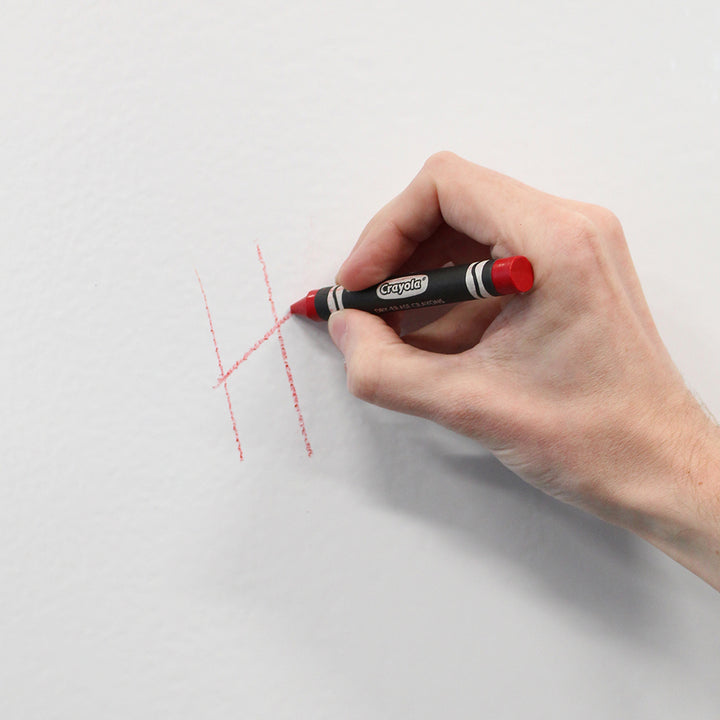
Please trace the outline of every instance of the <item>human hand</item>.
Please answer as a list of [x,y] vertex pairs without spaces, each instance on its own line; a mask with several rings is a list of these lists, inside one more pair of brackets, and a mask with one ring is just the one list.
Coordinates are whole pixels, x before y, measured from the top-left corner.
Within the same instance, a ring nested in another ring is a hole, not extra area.
[[619,221],[605,208],[551,196],[446,152],[432,156],[406,189],[371,220],[338,273],[337,283],[356,291],[396,274],[491,257],[526,255],[533,264],[536,285],[528,294],[458,304],[437,320],[402,337],[380,317],[350,309],[330,316],[330,335],[345,357],[349,390],[359,398],[395,410],[422,416],[478,440],[519,476],[552,495],[642,535],[720,589],[720,438],[717,428],[690,393],[659,337],[636,275]]

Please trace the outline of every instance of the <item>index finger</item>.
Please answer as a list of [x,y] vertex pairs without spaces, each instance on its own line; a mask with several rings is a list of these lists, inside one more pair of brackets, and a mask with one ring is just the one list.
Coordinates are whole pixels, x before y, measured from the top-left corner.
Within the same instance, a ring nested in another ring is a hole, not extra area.
[[467,161],[450,152],[443,152],[432,155],[407,188],[377,213],[362,232],[355,247],[338,272],[337,281],[349,290],[360,290],[385,279],[413,254],[419,244],[433,235],[444,223],[456,230],[491,248],[494,257],[525,253],[528,213],[538,206],[544,194],[509,177]]

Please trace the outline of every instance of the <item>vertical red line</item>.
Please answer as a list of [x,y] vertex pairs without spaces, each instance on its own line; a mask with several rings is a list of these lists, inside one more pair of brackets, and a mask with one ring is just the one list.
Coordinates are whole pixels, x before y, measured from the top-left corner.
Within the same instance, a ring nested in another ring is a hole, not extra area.
[[289,363],[286,349],[273,297],[266,266],[259,244],[256,247],[259,260],[262,267],[268,298],[270,304],[274,322],[277,327],[277,334],[280,345],[282,357],[284,364],[293,400],[294,406],[298,416],[298,421],[308,457],[312,457],[312,449],[308,437],[302,413],[300,408],[298,396]]
[[[212,319],[206,294],[201,280],[197,271],[195,270],[196,276],[198,280],[205,305],[212,339],[219,367],[220,376],[224,376],[224,372]],[[241,462],[243,459],[243,454],[238,432],[235,418],[226,381],[223,383],[233,430]]]

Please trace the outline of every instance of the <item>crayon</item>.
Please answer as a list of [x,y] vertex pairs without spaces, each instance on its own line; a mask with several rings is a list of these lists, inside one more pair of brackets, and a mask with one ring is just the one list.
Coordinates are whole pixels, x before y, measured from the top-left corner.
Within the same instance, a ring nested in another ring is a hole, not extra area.
[[430,270],[401,277],[391,278],[369,288],[359,291],[349,291],[338,284],[311,291],[302,299],[292,304],[291,313],[319,321],[326,321],[332,313],[339,310],[352,308],[376,314],[429,307],[476,299],[527,292],[532,288],[534,279],[532,265],[524,255],[492,260],[488,260]]

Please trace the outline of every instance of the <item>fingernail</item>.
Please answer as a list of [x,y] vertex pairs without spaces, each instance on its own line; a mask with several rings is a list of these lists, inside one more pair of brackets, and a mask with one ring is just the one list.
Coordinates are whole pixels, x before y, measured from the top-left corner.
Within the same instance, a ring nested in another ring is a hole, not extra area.
[[340,312],[332,313],[328,321],[328,330],[331,338],[338,349],[344,354],[344,348],[346,336],[347,326],[345,315],[341,310]]

